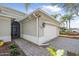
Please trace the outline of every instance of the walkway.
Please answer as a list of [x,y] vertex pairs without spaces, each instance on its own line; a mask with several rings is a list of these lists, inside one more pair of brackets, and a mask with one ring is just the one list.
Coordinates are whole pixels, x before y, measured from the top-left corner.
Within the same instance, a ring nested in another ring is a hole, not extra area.
[[49,56],[49,54],[46,48],[44,47],[40,47],[34,44],[27,41],[23,39],[16,39],[15,41],[17,44],[23,51],[27,56]]

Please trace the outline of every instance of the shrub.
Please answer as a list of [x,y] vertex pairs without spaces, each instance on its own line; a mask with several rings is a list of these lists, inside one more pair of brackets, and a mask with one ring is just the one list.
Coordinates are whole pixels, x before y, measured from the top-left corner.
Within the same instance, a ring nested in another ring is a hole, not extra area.
[[62,27],[61,29],[60,27],[60,32],[66,32],[68,30],[64,27]]
[[10,51],[11,56],[16,56],[20,54],[16,48],[11,49],[11,53]]
[[11,49],[10,54],[11,56],[15,56],[20,55],[20,53],[17,49],[17,47],[15,43],[12,43],[10,46],[10,51]]
[[51,56],[63,56],[64,54],[64,50],[62,49],[55,50],[54,48],[47,48]]
[[13,42],[10,46],[10,49],[17,48],[16,44],[14,43]]
[[47,48],[51,56],[56,56],[56,50],[53,48]]
[[0,40],[0,47],[4,45],[4,41],[2,40]]

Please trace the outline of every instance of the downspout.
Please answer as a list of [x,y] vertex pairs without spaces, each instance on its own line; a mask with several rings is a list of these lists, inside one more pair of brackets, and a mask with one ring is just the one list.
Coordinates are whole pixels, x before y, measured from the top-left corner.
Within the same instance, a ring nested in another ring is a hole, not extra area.
[[37,33],[38,45],[41,46],[48,46],[50,44],[40,44],[39,39],[39,16],[36,15],[36,14],[32,14],[35,16],[37,25]]
[[36,19],[37,29],[37,33],[38,45],[39,43],[39,17],[35,14],[33,14]]
[[39,19],[38,16],[36,20],[37,24],[37,33],[38,45],[39,43]]

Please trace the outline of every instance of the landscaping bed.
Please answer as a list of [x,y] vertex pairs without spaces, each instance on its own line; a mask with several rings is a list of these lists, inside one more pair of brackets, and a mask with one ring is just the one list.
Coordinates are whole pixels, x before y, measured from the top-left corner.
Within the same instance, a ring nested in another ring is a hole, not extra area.
[[77,32],[62,32],[60,35],[60,37],[64,37],[69,38],[79,39],[79,33]]
[[60,37],[63,37],[75,39],[79,39],[79,35],[60,35]]
[[0,56],[24,56],[25,55],[21,49],[17,46],[15,42],[5,42],[3,46],[0,46]]

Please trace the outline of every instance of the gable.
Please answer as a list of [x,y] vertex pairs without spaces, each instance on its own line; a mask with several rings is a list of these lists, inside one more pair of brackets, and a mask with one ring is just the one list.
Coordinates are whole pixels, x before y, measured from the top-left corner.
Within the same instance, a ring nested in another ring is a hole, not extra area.
[[40,11],[36,12],[38,13],[42,16],[40,17],[41,19],[46,21],[46,23],[51,23],[49,24],[55,25],[59,27],[59,22],[55,20],[55,18],[50,16],[46,13]]
[[27,16],[25,19],[29,17],[34,16],[34,14],[40,14],[42,16],[39,18],[44,18],[43,21],[45,19],[46,21],[46,19],[51,22],[53,22],[51,23],[59,27],[59,23],[56,19],[55,21],[55,18],[50,16],[51,15],[47,15],[49,14],[44,11],[40,9],[38,9],[36,10]]

